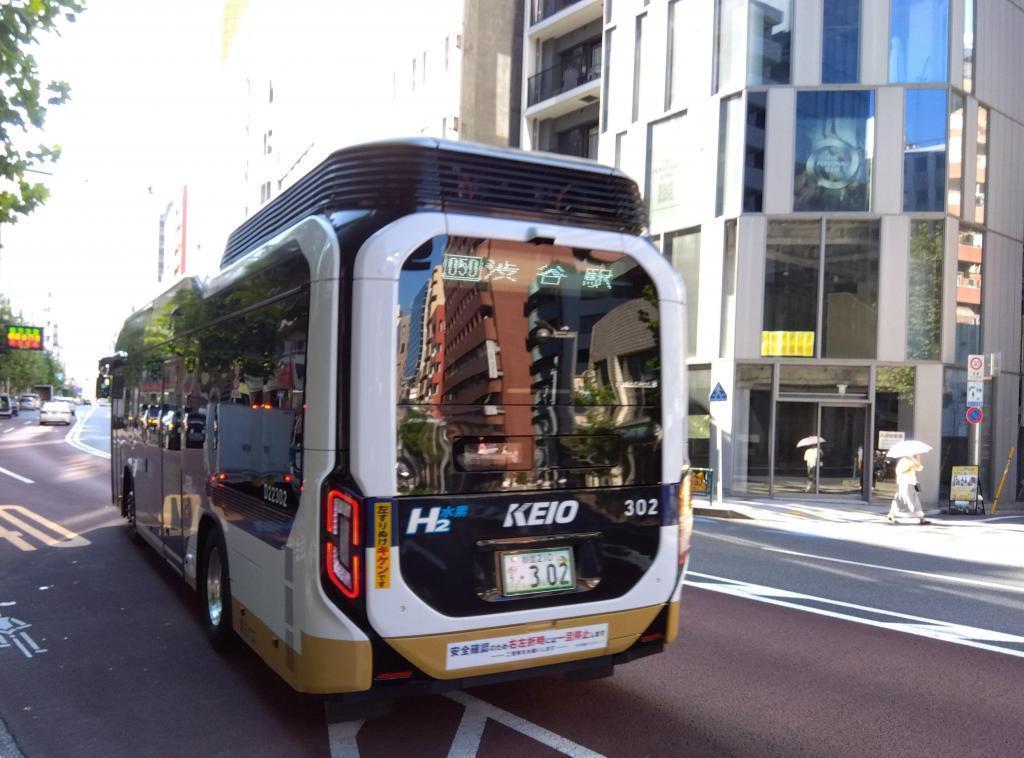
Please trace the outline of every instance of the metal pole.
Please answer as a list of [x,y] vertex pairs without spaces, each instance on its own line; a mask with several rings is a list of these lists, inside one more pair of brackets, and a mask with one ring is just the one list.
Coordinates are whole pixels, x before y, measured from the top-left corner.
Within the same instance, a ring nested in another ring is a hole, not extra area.
[[1010,465],[1014,456],[1016,448],[1012,446],[1010,450],[1006,464],[993,502],[991,513],[994,514],[996,510],[1002,490],[1004,486]]

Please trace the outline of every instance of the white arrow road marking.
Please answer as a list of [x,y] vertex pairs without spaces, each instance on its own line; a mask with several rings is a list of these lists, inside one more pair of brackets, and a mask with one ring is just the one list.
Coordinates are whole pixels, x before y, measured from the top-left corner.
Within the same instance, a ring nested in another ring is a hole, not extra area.
[[[1020,636],[921,617],[871,607],[728,579],[711,575],[689,571],[685,584],[703,589],[825,616],[934,639],[1018,657],[1024,658],[1024,636]],[[838,610],[834,611],[801,604],[801,601],[818,603],[852,611],[864,611],[876,616],[890,616],[894,621],[882,621],[866,618]],[[1021,646],[1021,650],[992,644],[997,642]],[[711,581],[693,581],[692,576],[704,578]]]
[[[451,749],[448,756],[475,756],[483,731],[483,724],[488,718],[496,721],[555,750],[574,758],[604,758],[601,754],[590,750],[564,737],[558,735],[542,727],[466,693],[457,691],[446,694],[448,698],[463,705],[467,712],[463,717]],[[454,752],[457,746],[471,752]],[[469,716],[469,711],[473,711],[473,716]],[[476,735],[474,744],[472,735]]]
[[329,744],[331,758],[358,758],[359,752],[357,741],[357,734],[365,720],[357,720],[355,721],[346,721],[335,723],[329,723],[328,728]]
[[11,433],[15,431],[15,428],[12,427],[5,430],[4,430],[3,434],[7,434]]
[[26,478],[2,467],[0,467],[0,474],[6,475],[24,483],[29,484],[34,484],[33,480]]

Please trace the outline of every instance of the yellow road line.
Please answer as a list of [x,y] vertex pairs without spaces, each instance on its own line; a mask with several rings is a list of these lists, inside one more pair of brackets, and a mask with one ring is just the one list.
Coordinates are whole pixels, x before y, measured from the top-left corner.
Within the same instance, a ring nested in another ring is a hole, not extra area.
[[[50,546],[66,545],[70,542],[75,542],[80,546],[88,545],[88,541],[57,523],[53,522],[23,506],[17,505],[5,505],[0,507],[0,517],[21,530]],[[59,540],[36,528],[12,512],[17,512],[25,519],[31,520],[63,538]]]

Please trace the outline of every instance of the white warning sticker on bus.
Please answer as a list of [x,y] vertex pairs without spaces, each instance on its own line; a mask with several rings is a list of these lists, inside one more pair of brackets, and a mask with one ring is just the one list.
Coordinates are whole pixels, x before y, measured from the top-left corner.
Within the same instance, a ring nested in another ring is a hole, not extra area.
[[541,631],[524,634],[451,643],[446,646],[446,670],[452,670],[500,664],[606,648],[608,643],[608,624],[598,624],[579,627]]

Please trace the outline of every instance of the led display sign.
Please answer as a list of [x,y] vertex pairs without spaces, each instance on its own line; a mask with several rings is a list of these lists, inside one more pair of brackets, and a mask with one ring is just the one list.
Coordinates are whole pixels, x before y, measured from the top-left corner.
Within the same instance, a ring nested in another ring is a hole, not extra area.
[[5,325],[3,329],[3,348],[19,350],[43,350],[43,329],[39,327],[19,325]]

